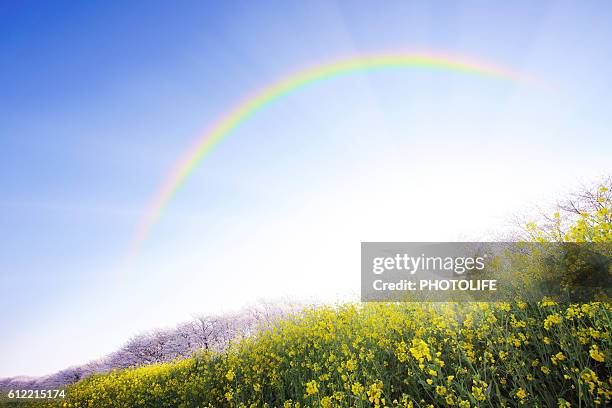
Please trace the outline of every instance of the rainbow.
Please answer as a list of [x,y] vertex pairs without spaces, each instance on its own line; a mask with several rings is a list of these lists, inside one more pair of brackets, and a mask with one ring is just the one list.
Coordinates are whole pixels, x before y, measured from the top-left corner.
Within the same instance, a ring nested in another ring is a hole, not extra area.
[[211,127],[195,140],[194,144],[177,163],[165,180],[158,188],[134,235],[130,252],[132,255],[137,253],[153,226],[161,216],[168,204],[196,167],[235,129],[254,115],[285,96],[294,93],[307,86],[338,77],[351,74],[393,69],[421,68],[450,71],[521,83],[530,82],[529,78],[515,72],[481,62],[471,61],[461,57],[452,57],[428,54],[392,53],[351,57],[317,65],[296,72],[283,79],[277,81],[244,100],[217,120]]

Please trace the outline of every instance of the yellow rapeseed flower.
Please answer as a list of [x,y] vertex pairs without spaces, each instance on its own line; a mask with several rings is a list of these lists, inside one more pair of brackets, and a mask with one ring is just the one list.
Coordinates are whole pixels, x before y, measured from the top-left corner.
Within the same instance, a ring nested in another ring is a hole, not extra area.
[[521,388],[519,388],[515,395],[517,395],[515,396],[521,400],[525,400],[523,399],[527,398],[528,394],[526,391]]
[[605,360],[605,356],[599,350],[598,346],[594,344],[593,344],[590,349],[589,353],[590,357],[599,362],[604,362]]
[[436,392],[437,394],[442,396],[446,394],[447,391],[446,387],[442,386],[437,386],[436,388]]
[[352,393],[357,396],[361,395],[363,392],[365,388],[362,384],[356,382],[352,384],[351,389]]
[[550,330],[550,329],[553,325],[557,325],[561,323],[563,319],[563,317],[557,314],[552,314],[547,317],[544,321],[544,327],[546,330]]
[[316,394],[319,391],[317,382],[315,380],[309,381],[311,382],[306,383],[306,393],[308,396]]

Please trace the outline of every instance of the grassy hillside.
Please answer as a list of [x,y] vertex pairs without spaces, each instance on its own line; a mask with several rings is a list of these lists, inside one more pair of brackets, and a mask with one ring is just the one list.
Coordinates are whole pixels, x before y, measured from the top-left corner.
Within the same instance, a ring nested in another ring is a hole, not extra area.
[[504,304],[366,304],[312,309],[234,345],[227,352],[215,354],[204,353],[186,360],[93,376],[68,388],[67,399],[58,405],[73,407],[199,407],[203,406],[224,407],[242,406],[271,407],[403,407],[454,406],[463,407],[486,406],[604,406],[611,403],[612,389],[610,322],[612,306],[602,303],[562,306],[549,300],[532,305],[522,303]]
[[[254,335],[235,342],[222,352],[201,352],[196,356],[179,361],[91,376],[67,388],[67,399],[49,405],[72,407],[376,407],[491,407],[514,406],[541,407],[587,407],[612,405],[611,303],[560,304],[546,299],[538,303],[363,303],[309,309],[271,324]],[[604,184],[592,191],[585,191],[563,206],[543,225],[529,224],[527,239],[538,242],[612,243],[612,178]],[[583,258],[572,259],[571,267],[559,268],[558,262],[549,265],[555,277],[566,282],[569,290],[593,278],[592,269],[584,267]],[[609,258],[612,254],[609,245],[603,245],[601,254]],[[597,282],[607,287],[607,280]]]

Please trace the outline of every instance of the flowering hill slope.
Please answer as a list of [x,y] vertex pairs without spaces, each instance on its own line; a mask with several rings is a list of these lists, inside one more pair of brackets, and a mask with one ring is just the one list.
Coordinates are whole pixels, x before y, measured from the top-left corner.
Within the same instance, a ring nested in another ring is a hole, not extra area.
[[192,356],[196,350],[206,349],[218,352],[223,350],[235,339],[250,336],[257,330],[300,309],[302,305],[283,302],[259,303],[234,313],[208,316],[202,315],[171,328],[142,333],[132,338],[118,350],[102,358],[82,365],[70,367],[49,375],[38,377],[18,377],[0,378],[0,396],[11,390],[44,390],[55,389],[72,384],[93,374],[99,374],[121,369],[132,368],[150,364],[174,361]]
[[447,406],[470,407],[528,406],[555,407],[610,405],[612,396],[610,304],[596,303],[563,306],[551,301],[544,301],[537,304],[514,303],[424,304],[353,304],[309,309],[293,317],[281,321],[251,337],[239,341],[223,352],[204,352],[193,358],[90,377],[66,389],[67,398],[59,406],[86,407],[121,407],[144,406],[167,407],[232,407],[236,406],[277,407],[432,407]]

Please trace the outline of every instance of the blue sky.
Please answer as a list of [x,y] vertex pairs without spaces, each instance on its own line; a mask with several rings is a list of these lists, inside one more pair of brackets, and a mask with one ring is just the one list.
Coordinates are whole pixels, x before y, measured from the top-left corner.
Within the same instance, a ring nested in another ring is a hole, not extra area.
[[[503,227],[511,216],[550,202],[573,187],[611,172],[610,101],[612,62],[612,8],[605,2],[384,2],[349,1],[275,2],[23,2],[0,2],[0,320],[0,376],[47,373],[109,353],[141,330],[170,325],[196,314],[221,312],[265,298],[338,299],[355,295],[359,284],[359,242],[386,241],[477,239]],[[342,56],[407,49],[459,54],[526,72],[545,82],[545,87],[530,87],[449,72],[396,71],[346,77],[303,90],[265,109],[238,129],[202,163],[172,201],[133,264],[122,262],[135,227],[157,186],[198,135],[239,100],[288,73]]]

